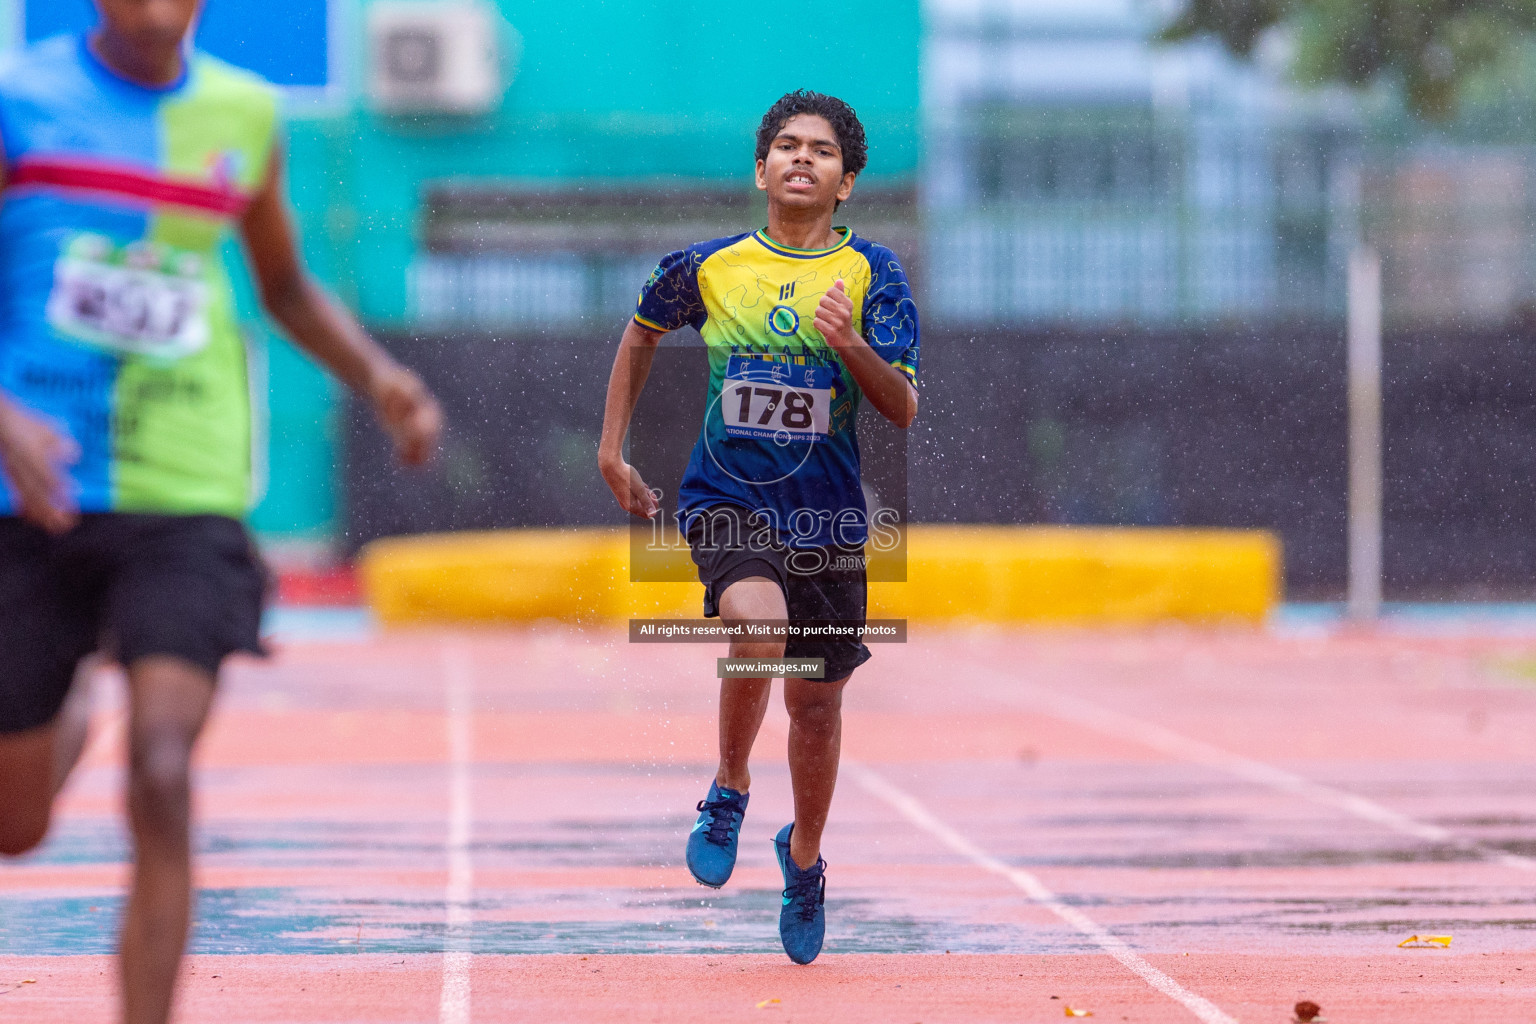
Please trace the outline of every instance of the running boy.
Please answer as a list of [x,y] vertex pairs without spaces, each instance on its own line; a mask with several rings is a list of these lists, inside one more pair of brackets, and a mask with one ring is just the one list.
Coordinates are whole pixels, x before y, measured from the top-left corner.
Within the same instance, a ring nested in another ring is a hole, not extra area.
[[231,228],[240,232],[265,308],[302,347],[373,404],[406,464],[422,463],[434,449],[441,413],[420,380],[395,362],[305,274],[297,255],[284,186],[275,93],[257,78],[190,50],[185,41],[201,0],[96,0],[101,22],[87,37],[56,37],[9,57],[0,69],[0,127],[4,189],[0,196],[0,854],[20,855],[44,839],[55,795],[82,748],[86,716],[62,712],[76,667],[99,650],[125,665],[129,682],[129,816],[134,846],[133,887],[122,924],[120,965],[124,1024],[166,1024],[190,918],[190,757],[212,702],[221,662],[235,650],[258,652],[264,574],[241,521],[251,496],[251,422],[245,354],[219,249]]
[[[699,330],[708,346],[711,371],[706,418],[680,486],[678,514],[706,589],[703,613],[733,623],[751,620],[864,623],[867,588],[862,553],[869,532],[854,424],[863,399],[900,428],[909,426],[917,412],[918,317],[903,270],[893,253],[833,224],[834,211],[850,194],[867,158],[864,128],[846,102],[818,93],[797,90],[773,104],[756,132],[756,186],[768,195],[766,229],[693,245],[665,257],[641,291],[637,312],[623,335],[609,381],[599,459],[602,474],[624,510],[647,519],[658,513],[656,497],[623,457],[623,442],[660,336],[687,325]],[[799,964],[818,956],[825,932],[825,867],[819,848],[838,772],[842,688],[870,653],[859,639],[783,640],[733,640],[732,658],[824,658],[822,678],[785,678],[784,698],[791,721],[789,755],[796,819],[778,832],[773,845],[785,881],[779,931],[786,954]],[[771,678],[731,679],[721,681],[719,766],[686,847],[687,866],[699,883],[719,888],[731,875],[750,785],[748,758],[767,707]]]

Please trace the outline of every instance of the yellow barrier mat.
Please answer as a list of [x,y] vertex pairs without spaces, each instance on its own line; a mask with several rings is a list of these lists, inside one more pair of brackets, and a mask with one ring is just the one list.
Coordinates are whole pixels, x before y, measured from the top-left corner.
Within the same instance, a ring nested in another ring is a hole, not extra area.
[[[1142,528],[916,525],[907,530],[905,582],[871,582],[869,616],[938,623],[1141,624],[1171,620],[1195,622],[1262,622],[1282,597],[1279,538],[1264,531]],[[370,605],[381,622],[392,625],[552,620],[582,622],[658,617],[699,617],[704,589],[696,582],[632,582],[629,531],[606,528],[512,530],[390,538],[373,542],[360,554],[360,573]],[[696,579],[685,547],[654,554],[674,580]],[[888,554],[872,553],[870,579],[888,578],[902,569]]]

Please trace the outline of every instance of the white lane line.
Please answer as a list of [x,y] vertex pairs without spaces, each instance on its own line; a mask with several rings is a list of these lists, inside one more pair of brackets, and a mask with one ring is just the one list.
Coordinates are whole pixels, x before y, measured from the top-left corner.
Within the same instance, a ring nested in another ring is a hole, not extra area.
[[1129,741],[1178,759],[1199,764],[1263,786],[1345,812],[1357,818],[1422,841],[1448,845],[1522,871],[1536,871],[1536,859],[1506,852],[1454,834],[1445,828],[1417,820],[1363,796],[1320,783],[1260,761],[1238,755],[1212,744],[1183,735],[1160,725],[1106,708],[1089,701],[1025,683],[973,661],[971,667],[1007,683],[1007,691],[1014,699],[1003,698],[1004,702],[1045,713],[1118,739]]
[[471,853],[473,811],[470,767],[472,762],[471,711],[473,676],[468,652],[458,644],[444,647],[442,665],[445,684],[446,726],[450,773],[449,790],[450,802],[448,830],[445,842],[448,870],[445,898],[446,909],[442,983],[438,1024],[471,1024],[471,946],[473,919],[473,866]]
[[845,759],[842,763],[844,770],[869,792],[885,802],[910,822],[931,835],[955,853],[984,869],[1006,879],[1040,905],[1074,928],[1155,990],[1182,1005],[1204,1024],[1236,1024],[1236,1020],[1205,998],[1190,991],[1143,959],[1122,940],[1080,911],[1066,904],[1030,872],[1010,866],[987,853],[931,813],[918,800],[863,764]]

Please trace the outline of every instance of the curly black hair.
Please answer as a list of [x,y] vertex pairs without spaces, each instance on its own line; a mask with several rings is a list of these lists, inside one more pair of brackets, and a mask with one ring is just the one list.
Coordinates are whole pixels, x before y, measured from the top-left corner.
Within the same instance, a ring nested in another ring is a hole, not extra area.
[[789,119],[801,114],[820,115],[828,122],[841,149],[844,173],[860,173],[867,165],[867,146],[865,130],[854,109],[841,99],[809,90],[796,90],[786,94],[774,103],[765,114],[757,130],[755,160],[765,160],[773,140]]

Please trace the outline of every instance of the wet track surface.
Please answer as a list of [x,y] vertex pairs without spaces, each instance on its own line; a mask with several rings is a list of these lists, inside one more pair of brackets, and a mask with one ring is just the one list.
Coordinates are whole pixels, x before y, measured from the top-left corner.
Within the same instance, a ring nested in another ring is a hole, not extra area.
[[[1070,998],[1111,1020],[1286,1020],[1296,999],[1315,998],[1332,1021],[1530,1021],[1536,997],[1536,693],[1529,670],[1536,634],[1349,633],[1312,628],[1269,632],[923,633],[904,648],[882,648],[848,691],[844,772],[827,837],[829,934],[824,957],[808,970],[788,966],[776,942],[779,879],[768,839],[791,816],[782,709],[773,710],[754,757],[754,786],[736,876],[719,892],[693,885],[681,863],[683,840],[714,765],[713,648],[623,644],[620,630],[305,636],[268,663],[235,666],[200,757],[199,914],[184,1000],[186,1021],[443,1021],[444,946],[470,951],[468,1020],[661,1020],[780,1013],[790,1020],[1056,1020]],[[120,808],[120,702],[104,684],[96,738],[44,849],[0,868],[0,1020],[110,1021],[111,953],[127,853]],[[1203,1017],[1116,961],[1075,912],[1223,1016]],[[1410,934],[1454,935],[1451,949],[1398,949]],[[1047,888],[1063,912],[1025,891],[1029,883]]]

